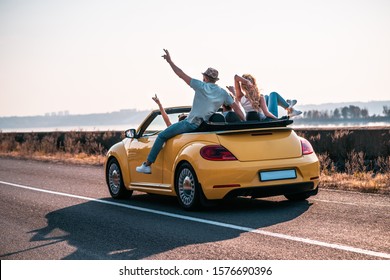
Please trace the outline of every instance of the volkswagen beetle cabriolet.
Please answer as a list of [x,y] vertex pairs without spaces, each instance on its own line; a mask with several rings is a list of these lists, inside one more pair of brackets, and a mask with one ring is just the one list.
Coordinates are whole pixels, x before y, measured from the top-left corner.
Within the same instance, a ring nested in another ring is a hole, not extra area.
[[[293,121],[288,119],[281,119],[267,122],[251,121],[238,121],[218,113],[214,114],[207,123],[205,122],[194,132],[177,135],[166,142],[152,167],[152,174],[136,173],[136,168],[145,160],[159,132],[166,128],[160,111],[156,110],[151,112],[137,129],[130,129],[125,132],[125,139],[111,147],[107,154],[104,167],[109,191],[113,198],[129,198],[134,190],[154,194],[176,196],[181,206],[187,210],[192,210],[207,205],[211,202],[231,197],[248,196],[255,198],[283,195],[290,200],[304,200],[317,193],[319,181],[319,161],[310,143],[296,134],[292,128],[288,127]],[[190,111],[191,107],[176,107],[165,109],[173,124],[181,115]]]

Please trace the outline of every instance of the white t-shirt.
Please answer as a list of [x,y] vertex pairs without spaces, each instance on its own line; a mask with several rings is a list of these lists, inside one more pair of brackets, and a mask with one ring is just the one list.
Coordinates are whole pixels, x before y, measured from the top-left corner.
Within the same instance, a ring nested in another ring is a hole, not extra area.
[[255,111],[249,99],[248,99],[244,96],[243,96],[240,101],[240,102],[246,113],[250,111]]
[[[253,107],[249,99],[248,99],[244,96],[243,95],[240,102],[242,106],[245,111],[245,113],[247,113],[251,111],[256,111]],[[262,120],[266,118],[266,117],[264,113],[260,107],[259,109],[259,113],[261,121]]]
[[192,109],[187,117],[187,121],[199,125],[203,121],[208,121],[211,115],[217,111],[221,106],[223,104],[228,106],[232,105],[234,101],[232,97],[222,88],[215,84],[211,83],[206,83],[195,79],[191,79],[190,85],[195,91]]

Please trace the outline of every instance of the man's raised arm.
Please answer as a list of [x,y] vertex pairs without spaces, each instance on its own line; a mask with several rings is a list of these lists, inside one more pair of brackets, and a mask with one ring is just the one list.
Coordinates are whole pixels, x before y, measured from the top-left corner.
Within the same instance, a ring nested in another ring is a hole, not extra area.
[[168,63],[171,67],[174,72],[175,72],[177,76],[184,80],[188,85],[190,85],[191,77],[190,77],[186,74],[178,67],[174,64],[172,60],[168,51],[169,50],[164,49],[165,54],[162,56]]

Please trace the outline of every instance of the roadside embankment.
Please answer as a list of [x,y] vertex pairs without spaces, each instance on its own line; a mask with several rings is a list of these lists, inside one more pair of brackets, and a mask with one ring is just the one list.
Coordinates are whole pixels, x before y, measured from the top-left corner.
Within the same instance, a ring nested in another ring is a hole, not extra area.
[[[321,187],[390,194],[390,129],[386,127],[348,128],[295,128],[296,133],[310,141],[319,158],[321,166]],[[0,156],[9,157],[81,164],[103,165],[105,154],[112,145],[122,140],[124,136],[124,132],[112,131],[74,131],[66,132],[54,131],[56,132],[0,133]]]
[[376,193],[390,194],[390,127],[364,127],[358,128],[354,127],[352,128],[317,128],[295,129],[297,134],[309,140],[312,144],[314,149],[318,155],[321,167],[321,186],[328,188],[351,190]]

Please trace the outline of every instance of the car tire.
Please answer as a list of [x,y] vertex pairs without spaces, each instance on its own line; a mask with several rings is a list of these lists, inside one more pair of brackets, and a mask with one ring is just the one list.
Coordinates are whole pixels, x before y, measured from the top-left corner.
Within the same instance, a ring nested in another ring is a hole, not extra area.
[[116,199],[121,199],[128,198],[132,195],[132,191],[127,190],[123,182],[122,174],[119,163],[118,162],[115,158],[111,158],[113,159],[110,159],[107,165],[106,172],[106,180],[109,191],[111,196]]
[[188,162],[181,164],[176,174],[175,185],[175,189],[179,203],[185,210],[196,210],[205,204],[207,200],[204,195],[201,187],[199,183],[195,172],[193,168]]

